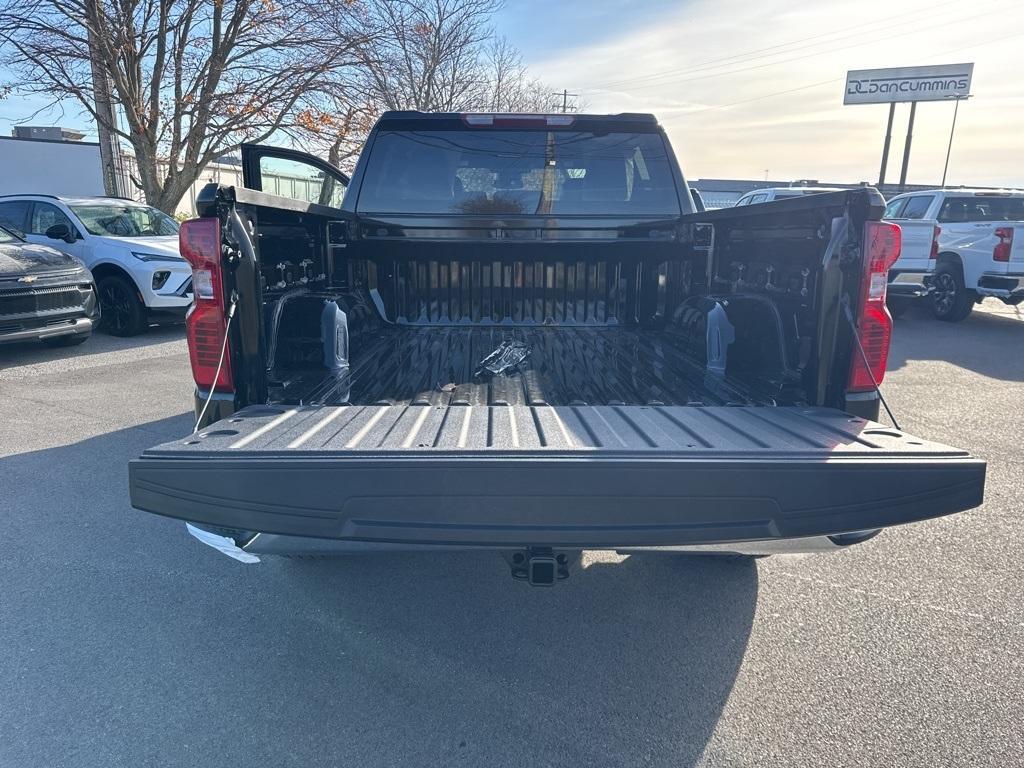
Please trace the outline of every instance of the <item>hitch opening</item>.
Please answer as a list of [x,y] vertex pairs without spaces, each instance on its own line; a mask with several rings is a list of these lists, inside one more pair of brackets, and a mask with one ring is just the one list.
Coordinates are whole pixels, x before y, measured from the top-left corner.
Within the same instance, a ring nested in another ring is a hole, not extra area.
[[549,548],[529,548],[525,550],[504,553],[505,558],[509,564],[513,578],[527,582],[532,586],[553,586],[559,581],[569,578],[569,565],[578,558],[579,553],[554,552]]

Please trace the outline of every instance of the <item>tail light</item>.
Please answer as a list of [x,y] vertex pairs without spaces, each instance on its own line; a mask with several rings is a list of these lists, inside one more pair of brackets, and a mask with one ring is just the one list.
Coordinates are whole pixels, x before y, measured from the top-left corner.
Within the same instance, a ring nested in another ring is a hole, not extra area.
[[858,333],[864,352],[863,358],[854,341],[853,358],[848,385],[850,391],[870,391],[883,380],[887,364],[892,328],[892,320],[885,305],[888,272],[900,255],[901,245],[901,231],[898,225],[886,222],[870,222],[866,225],[864,239],[864,270],[860,292],[861,304]]
[[1014,231],[1014,227],[998,227],[993,231],[998,241],[993,250],[993,260],[999,262],[1009,262],[1013,239]]
[[933,239],[931,244],[930,259],[935,260],[938,258],[939,250],[939,239],[942,230],[940,226],[936,225],[933,230]]
[[186,315],[186,335],[194,379],[199,389],[233,391],[233,381],[230,360],[230,351],[226,349],[219,376],[214,380],[226,330],[222,268],[220,248],[220,224],[217,218],[200,218],[184,222],[179,229],[180,252],[193,268],[193,303]]

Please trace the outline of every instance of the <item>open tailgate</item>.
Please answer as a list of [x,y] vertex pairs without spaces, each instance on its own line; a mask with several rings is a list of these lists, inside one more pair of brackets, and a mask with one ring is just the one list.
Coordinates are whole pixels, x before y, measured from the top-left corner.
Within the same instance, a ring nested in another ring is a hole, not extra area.
[[831,409],[800,407],[537,406],[371,405],[327,407],[249,407],[195,435],[154,447],[130,464],[130,497],[135,508],[194,522],[265,533],[371,541],[493,546],[615,547],[712,543],[836,534],[918,521],[973,508],[982,502],[986,463],[961,450],[915,438],[903,432]]

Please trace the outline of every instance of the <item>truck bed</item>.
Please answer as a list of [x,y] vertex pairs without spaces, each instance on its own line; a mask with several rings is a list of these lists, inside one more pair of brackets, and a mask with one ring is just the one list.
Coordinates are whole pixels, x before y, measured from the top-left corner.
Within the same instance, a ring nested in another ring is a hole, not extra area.
[[985,464],[963,452],[827,408],[770,407],[475,405],[431,404],[270,407],[253,405],[191,437],[151,448],[130,465],[131,504],[143,510],[210,525],[288,535],[382,542],[508,547],[537,545],[573,547],[660,546],[827,535],[923,520],[980,504]]
[[[610,327],[586,327],[414,326],[389,326],[355,352],[350,382],[325,375],[323,368],[289,373],[272,392],[272,402],[325,404],[480,405],[774,405],[780,386],[766,381],[759,391],[740,381],[707,375],[705,368],[688,354],[679,338],[670,332]],[[530,354],[518,368],[498,376],[476,375],[478,364],[504,341],[521,342]]]

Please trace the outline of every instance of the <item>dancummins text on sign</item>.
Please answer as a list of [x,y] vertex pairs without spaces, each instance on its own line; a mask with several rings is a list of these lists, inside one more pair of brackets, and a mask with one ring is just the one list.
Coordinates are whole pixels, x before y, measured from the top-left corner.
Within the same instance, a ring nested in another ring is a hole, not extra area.
[[861,104],[924,101],[936,101],[965,97],[969,95],[974,63],[959,64],[848,71],[843,104]]

